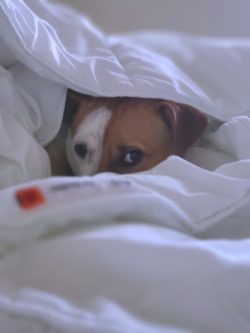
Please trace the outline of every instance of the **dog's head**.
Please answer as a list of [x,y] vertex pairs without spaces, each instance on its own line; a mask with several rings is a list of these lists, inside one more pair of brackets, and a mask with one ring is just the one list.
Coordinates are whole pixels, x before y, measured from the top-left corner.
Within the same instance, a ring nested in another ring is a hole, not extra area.
[[[108,171],[119,173],[128,173],[146,170],[151,168],[173,154],[183,156],[187,149],[199,139],[207,126],[207,118],[202,112],[190,106],[166,100],[123,97],[114,97],[110,98],[86,96],[71,92],[68,97],[70,102],[72,115],[69,132],[66,141],[66,150],[67,158],[72,169],[76,175],[91,175],[100,172]],[[76,111],[72,113],[72,105]]]

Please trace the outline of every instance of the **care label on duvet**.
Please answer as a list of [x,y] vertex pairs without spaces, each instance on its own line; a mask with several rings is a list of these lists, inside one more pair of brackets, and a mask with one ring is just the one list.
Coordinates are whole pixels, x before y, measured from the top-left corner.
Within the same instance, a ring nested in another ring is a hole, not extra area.
[[[3,204],[0,208],[0,225],[10,225],[12,220],[15,223],[21,224],[21,221],[27,221],[33,219],[34,216],[45,213],[44,211],[53,213],[54,210],[62,209],[68,206],[73,206],[77,201],[86,202],[95,199],[108,198],[119,194],[123,195],[129,192],[138,192],[137,186],[134,186],[133,181],[125,178],[113,176],[103,177],[56,177],[35,181],[14,187],[0,193],[0,199]],[[140,187],[139,192],[143,191]]]

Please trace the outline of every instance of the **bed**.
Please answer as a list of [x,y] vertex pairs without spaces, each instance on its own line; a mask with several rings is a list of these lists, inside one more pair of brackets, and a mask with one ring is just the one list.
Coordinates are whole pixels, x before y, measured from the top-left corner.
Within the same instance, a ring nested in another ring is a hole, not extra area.
[[[250,118],[249,76],[250,72],[250,39],[222,39],[152,31],[112,35],[106,34],[85,16],[63,6],[49,5],[44,1],[19,0],[13,1],[3,0],[0,4],[0,226],[0,332],[93,332],[97,333],[132,332],[138,333],[225,332],[250,332]],[[44,147],[56,134],[61,124],[67,88],[91,95],[106,96],[129,96],[172,99],[199,108],[209,116],[221,121],[222,125],[207,136],[205,141],[191,148],[184,159],[173,155],[151,170],[131,175],[104,173],[90,177],[51,177],[49,159]]]

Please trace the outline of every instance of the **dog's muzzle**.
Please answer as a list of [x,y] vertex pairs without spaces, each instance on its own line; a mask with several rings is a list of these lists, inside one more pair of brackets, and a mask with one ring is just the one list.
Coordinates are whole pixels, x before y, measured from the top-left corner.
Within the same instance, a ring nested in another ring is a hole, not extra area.
[[106,127],[108,124],[111,117],[111,111],[107,110],[107,109],[103,107],[98,109],[86,117],[83,122],[79,124],[75,133],[68,133],[66,141],[66,153],[68,161],[74,174],[79,175],[92,175],[96,173],[101,158],[103,145],[103,140]]

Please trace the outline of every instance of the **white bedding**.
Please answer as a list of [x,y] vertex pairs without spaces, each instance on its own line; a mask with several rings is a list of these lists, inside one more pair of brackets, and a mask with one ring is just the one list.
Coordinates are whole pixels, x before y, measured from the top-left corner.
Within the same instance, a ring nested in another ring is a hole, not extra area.
[[[0,332],[106,332],[198,332],[250,332],[250,222],[250,100],[249,89],[250,55],[250,40],[225,40],[147,32],[116,36],[107,36],[84,17],[63,8],[50,6],[43,1],[13,1],[3,0],[0,4],[0,140],[0,306]],[[61,121],[66,92],[66,87],[95,95],[115,96],[119,95],[166,98],[194,105],[215,118],[227,121],[217,131],[210,133],[205,142],[191,149],[184,160],[173,155],[152,170],[140,174],[128,175],[101,174],[93,177],[49,178],[50,168],[48,157],[43,147],[57,132]]]

